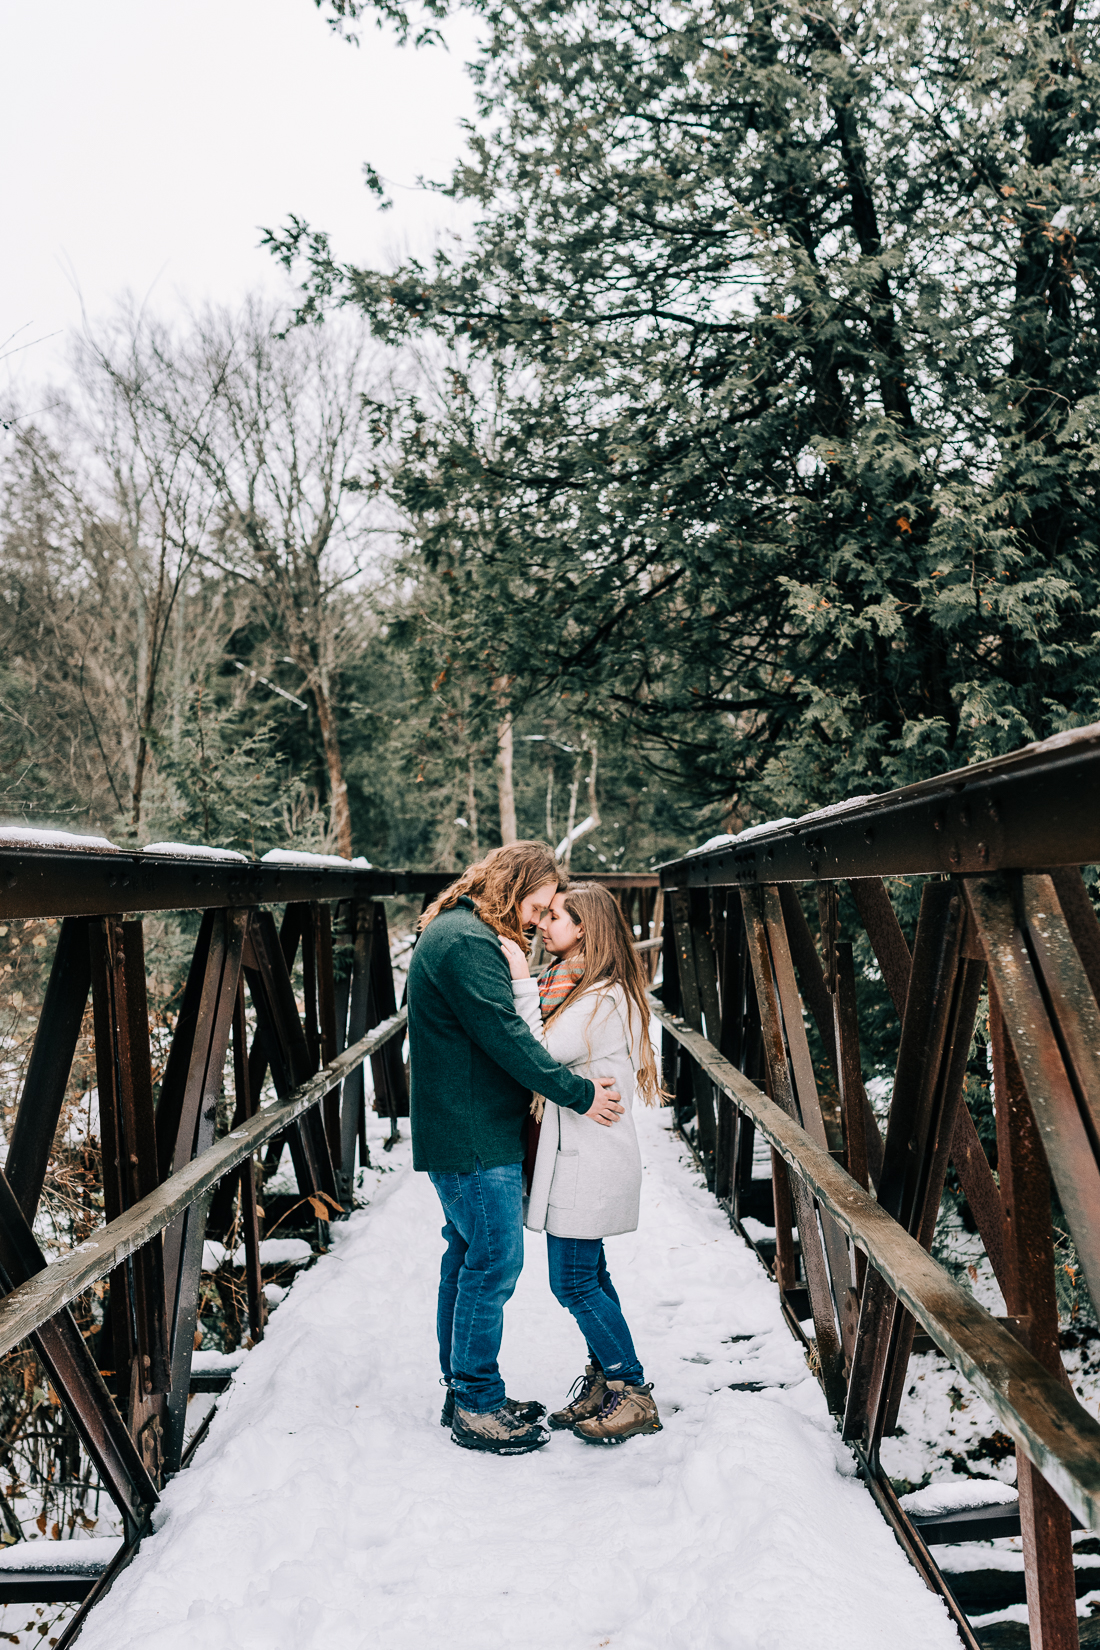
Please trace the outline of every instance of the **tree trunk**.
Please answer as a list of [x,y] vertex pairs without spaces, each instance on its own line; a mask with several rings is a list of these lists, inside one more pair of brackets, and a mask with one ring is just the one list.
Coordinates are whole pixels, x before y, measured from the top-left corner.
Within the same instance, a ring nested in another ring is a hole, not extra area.
[[589,806],[589,813],[593,823],[593,828],[598,828],[601,823],[597,800],[596,784],[598,759],[598,749],[595,743],[589,744],[586,740],[586,744],[591,756],[590,769],[586,778]]
[[140,827],[144,784],[149,749],[148,736],[152,726],[155,701],[157,650],[153,646],[148,655],[146,689],[141,710],[141,725],[136,758],[132,794],[132,826],[135,831]]
[[499,802],[501,842],[505,845],[515,843],[518,837],[513,780],[513,723],[510,715],[504,718],[498,726],[496,762]]
[[471,858],[476,861],[479,857],[479,823],[476,790],[476,775],[473,752],[469,752],[467,762],[468,795],[467,800],[467,820],[470,836]]
[[190,654],[187,624],[187,593],[185,585],[181,582],[174,609],[173,620],[175,630],[174,647],[171,721],[171,743],[173,755],[177,761],[180,760],[185,703],[188,697]]
[[133,807],[131,823],[135,833],[140,825],[144,782],[148,756],[148,745],[156,702],[156,684],[161,655],[161,628],[167,561],[167,547],[162,517],[157,583],[151,625],[139,595],[137,606],[139,622],[145,619],[139,646],[139,657],[143,641],[145,685],[132,795]]
[[132,790],[132,804],[131,825],[135,831],[140,827],[143,788],[147,754],[147,740],[144,732],[139,736]]
[[343,776],[341,755],[337,730],[330,702],[324,688],[315,680],[312,685],[328,776],[331,800],[330,822],[338,853],[349,860],[352,856],[352,839],[346,780]]
[[[575,759],[573,776],[570,788],[568,818],[565,837],[558,847],[558,856],[564,868],[569,870],[574,842],[598,827],[601,822],[598,808],[596,787],[598,752],[596,745],[586,737]],[[578,828],[575,823],[577,803],[582,773],[586,756],[590,758],[589,771],[585,778],[589,803],[589,814]]]
[[570,787],[565,838],[561,846],[560,857],[564,868],[568,870],[570,866],[576,815],[576,809],[580,780],[580,770],[583,757],[579,754],[575,759],[573,776]]

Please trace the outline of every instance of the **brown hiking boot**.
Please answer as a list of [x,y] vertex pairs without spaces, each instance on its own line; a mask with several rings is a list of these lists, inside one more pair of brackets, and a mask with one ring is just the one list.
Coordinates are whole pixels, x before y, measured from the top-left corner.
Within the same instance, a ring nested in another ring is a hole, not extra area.
[[597,1415],[606,1395],[607,1385],[603,1371],[591,1364],[586,1366],[585,1374],[574,1382],[568,1397],[567,1405],[557,1412],[552,1412],[547,1418],[549,1426],[554,1429],[571,1429],[579,1422]]
[[575,1437],[592,1444],[617,1444],[632,1436],[662,1430],[657,1408],[651,1396],[652,1383],[636,1387],[617,1380],[607,1383],[607,1390],[598,1414],[577,1424],[573,1429]]
[[505,1404],[497,1410],[483,1414],[467,1412],[456,1405],[451,1432],[452,1441],[465,1448],[505,1455],[528,1453],[541,1447],[549,1441],[549,1433],[539,1422],[529,1423]]

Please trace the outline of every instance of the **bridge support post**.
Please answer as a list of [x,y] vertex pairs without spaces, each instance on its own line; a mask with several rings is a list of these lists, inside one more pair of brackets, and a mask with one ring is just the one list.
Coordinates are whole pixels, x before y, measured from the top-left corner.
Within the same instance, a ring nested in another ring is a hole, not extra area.
[[[960,895],[949,883],[933,883],[924,889],[904,1015],[878,1197],[897,1223],[929,1250],[940,1203],[984,969],[965,955],[964,936],[967,914]],[[872,1268],[866,1272],[844,1422],[844,1437],[860,1440],[870,1459],[876,1459],[881,1438],[895,1423],[912,1345],[914,1324],[880,1274]]]
[[[706,1014],[708,1035],[716,1037],[718,1033],[718,996],[712,949],[707,956],[710,940],[697,896],[676,892],[670,898],[671,925],[673,932],[682,1016],[694,1029],[702,1031]],[[695,1147],[704,1166],[709,1185],[713,1188],[716,1127],[713,1089],[705,1075],[694,1063],[682,1061],[676,1098],[679,1124],[683,1126],[682,1106],[685,1111],[693,1104],[696,1124]]]
[[[813,1114],[816,1091],[806,1088],[803,1053],[797,1034],[805,1035],[799,1007],[797,1018],[789,993],[797,997],[778,895],[773,886],[745,889],[742,896],[763,1035],[771,1095],[788,1115],[808,1129],[823,1128],[819,1109],[815,1120]],[[802,1264],[809,1293],[822,1383],[831,1410],[838,1414],[844,1407],[844,1358],[833,1297],[833,1282],[822,1238],[827,1223],[837,1237],[834,1224],[823,1212],[821,1226],[812,1194],[799,1176],[788,1177],[801,1246]],[[830,1258],[841,1269],[848,1263],[847,1248],[838,1242]],[[777,1241],[780,1203],[777,1198]],[[792,1082],[792,1064],[799,1087]],[[847,1289],[850,1280],[836,1285]]]
[[[390,954],[388,928],[384,904],[374,901],[371,910],[373,939],[369,955],[369,1002],[368,1029],[391,1017],[397,1008]],[[375,1093],[374,1110],[390,1119],[392,1143],[397,1137],[397,1119],[409,1116],[408,1088],[404,1063],[401,1057],[400,1042],[388,1045],[371,1059]]]
[[[105,917],[90,929],[92,986],[105,1214],[110,1221],[155,1190],[158,1183],[158,1159],[153,1099],[142,923]],[[163,1245],[154,1241],[112,1274],[107,1312],[113,1346],[115,1392],[152,1480],[159,1482],[163,1464],[166,1395],[170,1383]]]
[[[990,987],[990,1014],[1001,1199],[1004,1205],[1004,1274],[1002,1285],[1007,1311],[1019,1320],[1014,1332],[1050,1372],[1066,1380],[1059,1344],[1058,1315],[1053,1277],[1054,1257],[1051,1226],[1049,1170],[1018,1062],[1007,1034],[995,986]],[[1078,1650],[1078,1630],[1069,1510],[1020,1450],[1016,1453],[1031,1650]]]
[[[161,1094],[157,1120],[161,1160],[171,1173],[178,1172],[215,1141],[216,1115],[238,994],[249,912],[228,910],[211,913],[201,928]],[[165,1236],[165,1288],[170,1334],[171,1379],[165,1421],[164,1465],[166,1473],[178,1470],[182,1458],[205,1234],[210,1195],[205,1196],[172,1223]],[[194,1017],[184,1020],[190,1006]]]
[[[349,988],[348,1024],[348,1042],[355,1043],[367,1032],[369,1012],[370,954],[373,940],[372,905],[356,903],[350,906],[349,917],[353,956]],[[367,1166],[369,1159],[365,1136],[365,1082],[363,1066],[358,1066],[343,1083],[341,1119],[342,1195],[346,1207],[350,1208],[353,1194],[356,1150],[358,1144],[360,1167]]]
[[[257,1160],[250,1156],[241,1167],[239,1178],[240,1223],[243,1234],[245,1255],[245,1272],[250,1331],[253,1341],[262,1340],[266,1318],[266,1305],[263,1292],[260,1253],[259,1207],[256,1187]],[[243,980],[238,979],[232,1034],[235,1099],[234,1127],[253,1118],[257,1107],[257,1098],[252,1094],[248,1079],[248,1053]]]

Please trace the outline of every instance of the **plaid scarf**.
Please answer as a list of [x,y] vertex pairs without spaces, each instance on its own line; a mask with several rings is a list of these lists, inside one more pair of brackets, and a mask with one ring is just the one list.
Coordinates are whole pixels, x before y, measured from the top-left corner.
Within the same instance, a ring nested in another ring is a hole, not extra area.
[[[583,964],[558,959],[538,979],[540,1004],[543,1020],[564,1000],[582,974]],[[533,1152],[537,1149],[538,1127],[541,1123],[546,1102],[543,1096],[537,1094],[533,1096],[530,1110],[535,1126],[528,1134],[528,1153],[531,1165],[528,1176],[528,1186],[533,1168]]]
[[561,959],[549,967],[538,979],[540,1006],[544,1021],[565,998],[573,988],[583,973],[583,964],[576,961],[571,962]]

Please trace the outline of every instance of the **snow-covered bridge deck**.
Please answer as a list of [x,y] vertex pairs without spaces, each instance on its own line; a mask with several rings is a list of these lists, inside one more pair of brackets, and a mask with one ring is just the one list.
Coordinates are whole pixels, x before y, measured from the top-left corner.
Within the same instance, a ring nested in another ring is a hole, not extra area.
[[[610,1450],[589,1449],[564,1433],[534,1456],[496,1460],[456,1449],[440,1426],[433,1327],[441,1213],[427,1177],[413,1174],[404,1142],[362,1181],[368,1205],[333,1230],[334,1249],[296,1283],[226,1394],[191,1467],[169,1485],[136,1557],[86,1623],[81,1650],[284,1650],[519,1650],[883,1650],[957,1650],[958,1637],[943,1606],[909,1565],[858,1479],[802,1352],[785,1327],[774,1285],[702,1185],[662,1110],[639,1117],[646,1171],[640,1232],[609,1242],[611,1266],[665,1421],[663,1433]],[[528,1235],[528,1262],[506,1320],[503,1368],[511,1394],[559,1401],[583,1363],[577,1330],[547,1290],[544,1239]]]

